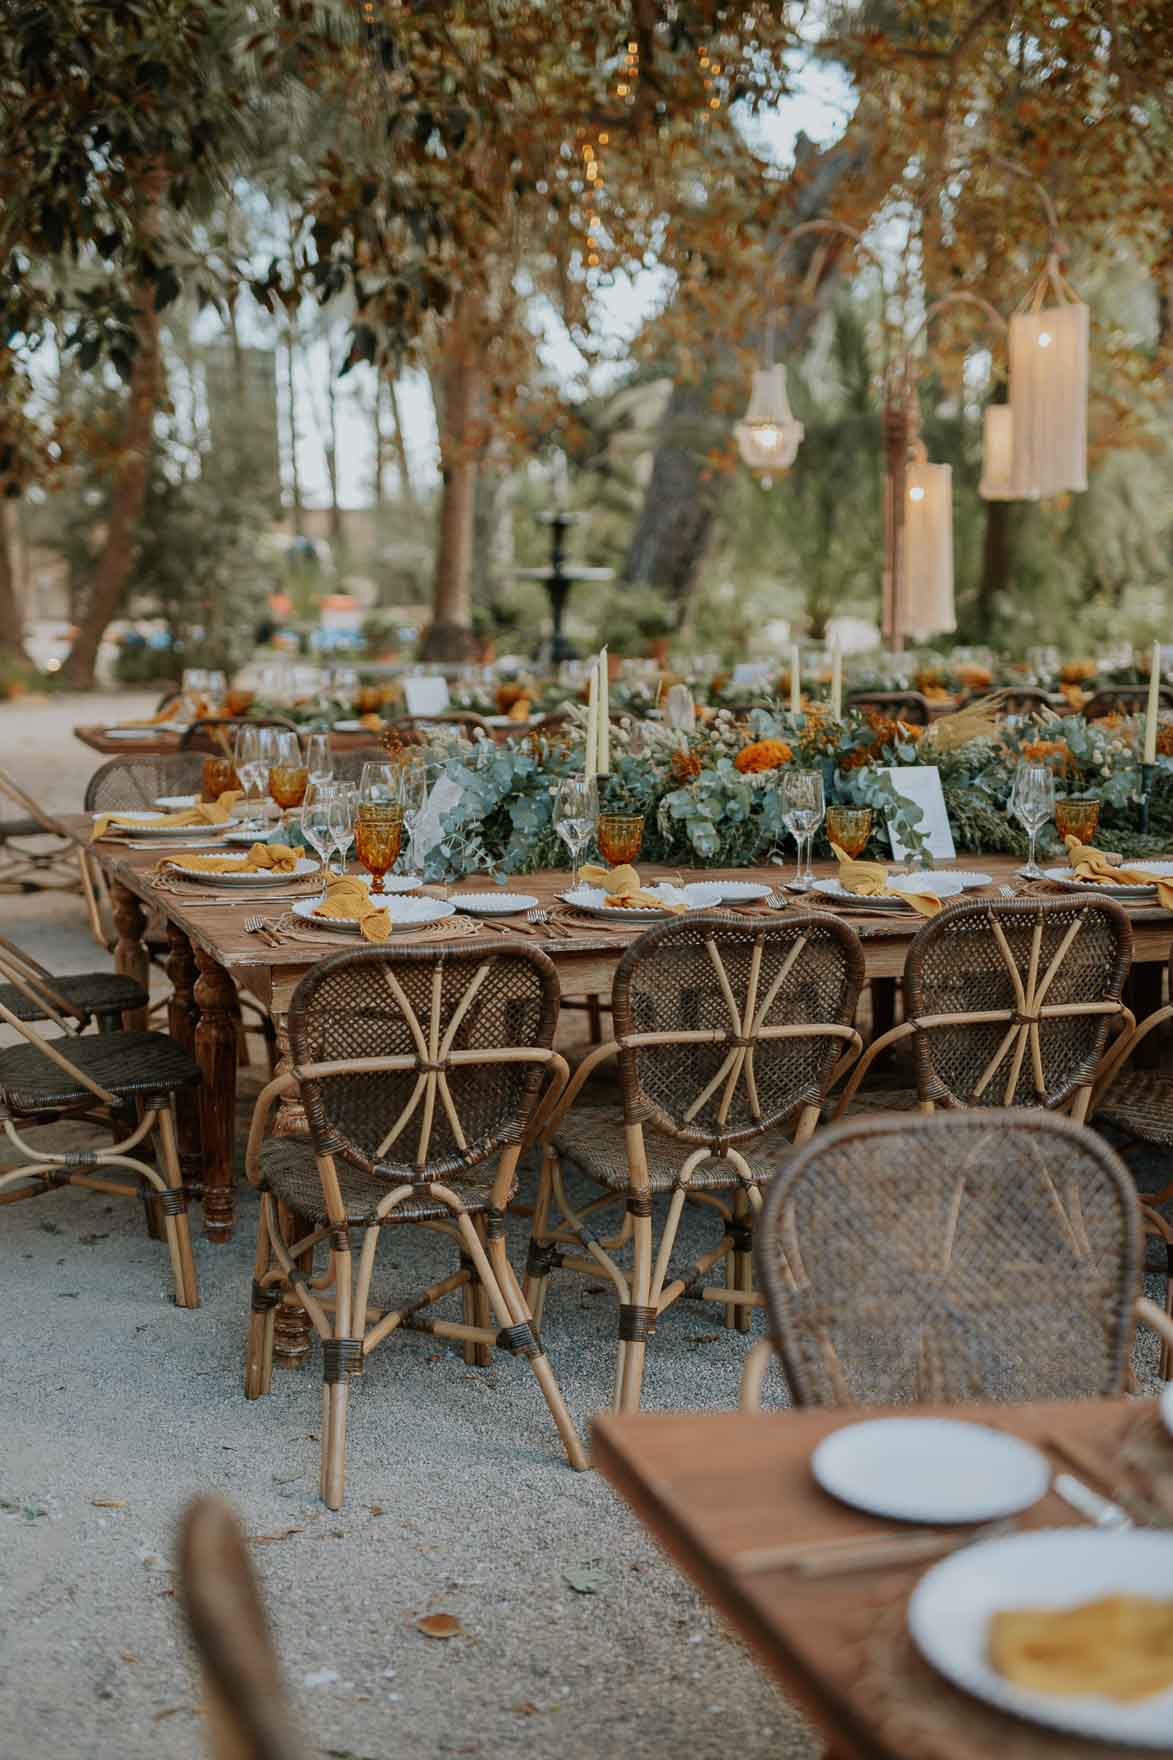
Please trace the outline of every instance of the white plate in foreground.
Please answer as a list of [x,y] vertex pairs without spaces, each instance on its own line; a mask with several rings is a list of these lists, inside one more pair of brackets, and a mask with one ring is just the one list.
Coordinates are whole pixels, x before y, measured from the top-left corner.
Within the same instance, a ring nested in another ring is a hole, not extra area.
[[822,1488],[841,1501],[879,1516],[917,1522],[949,1524],[992,1520],[1025,1510],[1045,1494],[1050,1482],[1050,1467],[1041,1452],[1021,1440],[982,1425],[953,1419],[896,1417],[850,1423],[825,1437],[811,1455],[811,1471]]
[[722,902],[733,904],[751,903],[763,900],[771,896],[771,887],[758,883],[719,880],[709,883],[719,891]]
[[506,890],[472,892],[453,895],[452,902],[457,911],[480,916],[514,915],[536,907],[539,902],[537,896],[521,893],[511,893]]
[[992,883],[992,876],[986,872],[956,869],[939,870],[912,870],[897,878],[917,890],[935,890],[935,883],[941,881],[957,882],[961,889],[966,890],[987,886]]
[[187,869],[177,862],[171,863],[186,879],[202,884],[244,888],[262,886],[278,886],[304,880],[320,870],[321,863],[300,856],[293,871],[281,873],[268,869],[245,868],[246,856],[242,854],[239,858],[240,867],[233,871],[207,872]]
[[[117,822],[109,827],[108,836],[130,836],[157,839],[191,839],[193,834],[214,839],[222,837],[225,829],[223,825],[190,825],[182,827],[159,824],[160,814],[154,811],[116,810],[114,815]],[[103,815],[96,813],[92,815],[95,820]]]
[[[564,902],[586,913],[620,921],[655,921],[673,914],[666,909],[634,908],[606,905],[606,893],[600,888],[580,885],[577,890],[572,889],[561,895]],[[716,884],[695,883],[679,888],[665,881],[644,889],[663,900],[665,905],[684,903],[690,911],[716,908],[721,901],[721,890]]]
[[930,871],[915,879],[910,875],[895,875],[890,877],[888,893],[876,897],[850,893],[837,876],[815,880],[812,890],[840,901],[865,908],[884,909],[907,909],[911,914],[914,908],[899,897],[899,892],[911,890],[927,892],[941,899],[956,897],[964,890],[961,882],[952,875],[942,872]]
[[[1086,880],[1077,878],[1069,867],[1062,866],[1044,869],[1044,873],[1047,879],[1074,893],[1097,894],[1124,901],[1152,900],[1156,896],[1155,879],[1153,885],[1129,884],[1114,884],[1109,881]],[[1158,867],[1167,867],[1173,873],[1173,864],[1144,864],[1155,874]],[[1129,863],[1130,867],[1142,865]]]
[[1168,1749],[1173,1731],[1173,1689],[1139,1701],[1116,1701],[1097,1695],[1055,1695],[1012,1684],[994,1670],[987,1658],[987,1628],[994,1612],[1026,1608],[1067,1608],[1114,1594],[1140,1594],[1167,1600],[1173,1580],[1173,1533],[1139,1530],[1112,1533],[1074,1529],[1046,1529],[969,1545],[932,1567],[919,1582],[908,1603],[910,1637],[927,1661],[957,1687],[1020,1718],[1104,1742]]
[[[415,927],[448,919],[455,914],[454,904],[427,897],[390,896],[386,899],[384,906],[396,926]],[[359,934],[359,919],[325,918],[316,914],[318,908],[324,901],[324,894],[316,898],[300,898],[292,902],[291,912],[313,926],[325,930]]]

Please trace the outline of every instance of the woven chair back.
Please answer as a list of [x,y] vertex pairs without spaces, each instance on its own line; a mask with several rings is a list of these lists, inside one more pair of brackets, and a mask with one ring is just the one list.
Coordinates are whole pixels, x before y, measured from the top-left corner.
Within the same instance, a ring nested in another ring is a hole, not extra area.
[[980,1113],[853,1119],[817,1134],[772,1182],[755,1234],[757,1281],[766,1294],[770,1330],[795,1402],[802,1405],[892,1404],[1107,1396],[1121,1391],[1130,1344],[1132,1305],[1139,1291],[1139,1230],[1134,1186],[1114,1152],[1087,1128],[1045,1112],[1000,1110]]
[[158,798],[171,795],[199,794],[202,784],[202,756],[196,753],[167,755],[120,757],[109,760],[94,772],[85,788],[84,807],[88,811],[153,810]]
[[875,691],[852,691],[847,698],[847,707],[865,710],[871,709],[890,718],[902,721],[906,725],[928,726],[931,718],[930,706],[927,698],[923,694],[913,691]]
[[951,904],[919,931],[909,950],[904,977],[906,1019],[921,1023],[914,1040],[919,1098],[949,1107],[1033,1106],[1062,1107],[1089,1081],[1103,1053],[1110,1021],[1121,1012],[1121,994],[1131,957],[1131,928],[1121,907],[1106,898],[984,900]]
[[302,734],[305,730],[289,718],[271,715],[263,717],[206,717],[191,724],[180,738],[180,750],[222,755],[232,752],[237,731],[243,727],[270,727]]
[[289,1043],[296,1070],[322,1063],[353,1065],[368,1059],[393,1060],[393,1066],[318,1079],[301,1077],[301,1094],[316,1148],[393,1183],[459,1179],[502,1146],[519,1142],[541,1088],[558,1015],[558,982],[553,964],[538,949],[501,944],[499,948],[372,950],[340,954],[314,968],[298,985],[288,1015]]
[[[1084,703],[1080,712],[1088,722],[1102,719],[1114,714],[1126,716],[1144,713],[1147,705],[1148,684],[1120,684],[1113,686],[1099,686]],[[1162,709],[1173,707],[1173,689],[1161,684],[1159,688],[1159,704]]]
[[[1042,688],[1026,686],[1008,686],[995,692],[997,713],[1006,715],[1023,716],[1041,712],[1054,713],[1055,709],[1051,696]],[[972,700],[980,701],[992,693],[979,691],[971,693]]]
[[834,1066],[855,1039],[851,1026],[864,973],[863,950],[851,927],[825,913],[796,913],[756,919],[706,912],[654,927],[638,938],[623,955],[614,980],[612,1007],[627,1122],[651,1122],[657,1129],[700,1146],[744,1142],[783,1122],[802,1106],[817,1106],[824,1097]]
[[368,763],[388,761],[388,751],[383,747],[374,744],[345,752],[337,751],[331,753],[331,761],[335,780],[340,782],[357,784],[361,781],[363,766]]

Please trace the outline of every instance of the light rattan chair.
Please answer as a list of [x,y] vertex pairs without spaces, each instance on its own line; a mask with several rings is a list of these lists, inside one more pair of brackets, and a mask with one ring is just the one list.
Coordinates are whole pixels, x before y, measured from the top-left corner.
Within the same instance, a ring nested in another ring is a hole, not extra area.
[[1039,1106],[1084,1119],[1112,1023],[1130,1030],[1134,1019],[1120,998],[1131,958],[1132,930],[1122,907],[1105,897],[958,900],[920,928],[909,949],[904,970],[905,1021],[874,1041],[850,1075],[835,1113],[841,1117],[851,1107],[876,1058],[898,1043],[911,1039],[917,1082],[916,1091],[862,1092],[858,1102],[863,1109]]
[[216,1495],[197,1497],[184,1511],[179,1525],[176,1582],[178,1597],[199,1662],[208,1750],[213,1760],[310,1760],[310,1753],[288,1706],[279,1661],[244,1532],[229,1503]]
[[[60,1029],[60,1038],[46,1038],[34,1024],[0,1001],[0,1022],[13,1028],[23,1042],[0,1049],[0,1117],[6,1138],[28,1160],[0,1174],[0,1204],[19,1202],[70,1184],[119,1195],[153,1199],[161,1211],[179,1307],[197,1307],[199,1300],[187,1218],[188,1198],[180,1173],[173,1109],[175,1092],[199,1084],[199,1069],[184,1050],[164,1035],[144,1032],[119,1032],[80,1036],[74,1019],[59,1012],[51,994],[29,969],[0,948],[0,976],[20,993],[41,1019]],[[64,1150],[45,1149],[27,1141],[23,1132],[68,1121],[96,1124],[105,1136],[130,1114],[125,1132],[114,1130],[119,1140]],[[161,1172],[131,1153],[156,1130]],[[134,1176],[134,1184],[102,1175],[107,1168]],[[136,1105],[142,1106],[136,1123],[132,1114]]]
[[[1041,1110],[1001,1109],[976,1113],[849,1121],[822,1132],[797,1155],[768,1191],[757,1234],[755,1267],[767,1301],[770,1337],[754,1346],[743,1379],[742,1405],[756,1408],[771,1350],[778,1351],[791,1397],[798,1406],[829,1406],[1082,1398],[1119,1394],[1125,1384],[1140,1283],[1139,1232],[1133,1186],[1117,1156],[1089,1129]],[[1162,1336],[1173,1329],[1153,1303],[1144,1302],[1139,1312]]]
[[[639,1406],[647,1340],[663,1312],[684,1294],[722,1303],[727,1323],[747,1332],[760,1299],[752,1289],[751,1258],[753,1218],[761,1204],[760,1187],[814,1129],[826,1091],[862,1043],[852,1024],[864,970],[863,950],[851,927],[828,913],[797,913],[757,919],[708,912],[651,928],[627,949],[618,966],[611,995],[615,1038],[584,1059],[544,1132],[544,1157],[527,1267],[527,1287],[540,1323],[547,1279],[558,1268],[610,1279],[619,1297],[615,1398],[617,1410]],[[670,1263],[684,1206],[689,1199],[713,1210],[723,1226],[720,1241],[685,1270]],[[623,1111],[582,1091],[592,1074],[611,1057],[618,1059]],[[569,1160],[603,1190],[601,1197],[577,1206],[569,1197],[561,1167]],[[620,1202],[626,1209],[614,1237],[603,1241],[593,1230],[594,1213]],[[653,1263],[653,1197],[671,1194]],[[632,1267],[622,1268],[614,1254],[631,1244]],[[707,1281],[723,1263],[724,1286]]]
[[[245,1381],[249,1398],[269,1391],[276,1305],[281,1301],[302,1306],[323,1342],[325,1388],[321,1491],[330,1508],[342,1506],[348,1381],[374,1347],[399,1329],[464,1341],[469,1350],[496,1346],[525,1357],[535,1373],[573,1466],[588,1464],[505,1251],[504,1212],[514,1192],[522,1139],[566,1082],[566,1062],[551,1048],[558,1011],[558,981],[550,959],[529,945],[500,941],[488,948],[372,950],[338,954],[307,973],[294,994],[287,1020],[293,1071],[270,1082],[257,1101],[246,1154],[249,1179],[263,1191]],[[386,1309],[369,1305],[375,1260],[383,1229],[415,1223],[445,1232],[461,1252],[458,1268],[417,1297]],[[280,1094],[300,1095],[312,1141],[281,1135],[262,1141],[268,1111]],[[324,1284],[304,1279],[298,1263],[322,1241],[329,1241],[330,1267]],[[425,1310],[456,1291],[463,1296],[463,1319],[427,1318]],[[287,1246],[277,1225],[277,1204],[306,1228],[299,1241]],[[351,1232],[362,1236],[357,1262]]]
[[42,890],[75,890],[79,886],[76,844],[67,831],[7,772],[0,770],[0,806],[7,808],[8,802],[20,810],[14,814],[6,811],[0,818],[0,891],[27,892]]

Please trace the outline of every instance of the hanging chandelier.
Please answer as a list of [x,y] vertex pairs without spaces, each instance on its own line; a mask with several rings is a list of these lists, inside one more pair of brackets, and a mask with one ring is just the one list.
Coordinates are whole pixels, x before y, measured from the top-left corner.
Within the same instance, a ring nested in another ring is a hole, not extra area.
[[779,363],[755,371],[749,404],[744,419],[736,425],[735,433],[742,461],[768,486],[791,468],[804,433],[804,425],[795,419],[789,406],[784,365]]
[[[1062,276],[1057,253],[1050,253],[1045,271],[1009,321],[1009,401],[1013,413],[1012,488],[1015,498],[1034,499],[1087,490],[1087,414],[1089,371],[1089,310]],[[1054,295],[1054,304],[1043,304],[1049,292]]]
[[903,632],[919,639],[955,630],[951,465],[929,464],[923,443],[915,442],[905,473],[904,545],[904,574],[901,625]]

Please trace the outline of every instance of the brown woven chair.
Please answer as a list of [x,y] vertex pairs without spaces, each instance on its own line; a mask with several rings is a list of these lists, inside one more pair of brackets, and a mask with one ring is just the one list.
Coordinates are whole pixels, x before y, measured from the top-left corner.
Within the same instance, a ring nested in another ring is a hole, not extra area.
[[179,1525],[176,1584],[178,1597],[200,1665],[209,1754],[216,1760],[309,1760],[310,1753],[288,1707],[278,1657],[244,1533],[229,1503],[209,1494],[195,1499],[184,1512]]
[[203,757],[196,753],[175,753],[167,755],[145,755],[114,758],[100,766],[89,779],[84,796],[84,807],[87,812],[154,810],[159,797],[201,793]]
[[76,844],[71,836],[9,774],[0,770],[0,878],[0,891],[29,892],[44,890],[77,890],[79,883]]
[[[1118,1394],[1124,1387],[1140,1281],[1139,1236],[1132,1184],[1115,1154],[1087,1128],[1040,1111],[998,1110],[963,1115],[850,1121],[821,1133],[794,1158],[768,1192],[757,1235],[755,1265],[768,1307],[769,1338],[755,1347],[743,1381],[743,1405],[755,1407],[771,1347],[778,1353],[795,1404],[828,1406],[1088,1398]],[[1146,1302],[1145,1319],[1163,1328],[1164,1316]]]
[[999,714],[1019,717],[1037,714],[1049,717],[1062,712],[1069,712],[1069,706],[1061,696],[1055,696],[1040,688],[1023,685],[1004,687],[992,693],[973,692],[968,700],[990,703]]
[[181,736],[179,747],[180,753],[195,752],[220,755],[232,751],[237,731],[243,727],[270,727],[301,733],[307,731],[288,717],[270,715],[262,717],[245,716],[239,717],[205,717],[189,725]]
[[875,1059],[895,1044],[911,1038],[915,1059],[917,1091],[860,1096],[865,1108],[1034,1106],[1085,1117],[1112,1021],[1131,1029],[1133,1017],[1120,999],[1131,956],[1131,928],[1122,907],[1104,897],[961,900],[946,907],[916,934],[905,961],[904,981],[906,1020],[873,1042],[850,1076],[835,1113],[840,1117],[850,1108]]
[[[469,1350],[495,1346],[528,1358],[573,1465],[585,1468],[586,1460],[505,1251],[504,1210],[513,1195],[522,1142],[548,1082],[547,1103],[566,1084],[566,1064],[551,1047],[558,1013],[558,978],[548,957],[528,945],[500,941],[488,949],[387,949],[338,954],[307,973],[294,994],[287,1023],[294,1070],[270,1083],[259,1097],[249,1136],[247,1169],[262,1198],[245,1383],[249,1398],[269,1391],[275,1307],[281,1300],[303,1307],[323,1342],[325,1384],[321,1491],[330,1508],[342,1506],[348,1381],[377,1344],[401,1328],[464,1341]],[[458,1268],[418,1297],[386,1310],[369,1307],[375,1256],[383,1229],[413,1222],[448,1233],[461,1254]],[[261,1143],[266,1117],[276,1097],[299,1091],[313,1142],[282,1135]],[[303,1278],[296,1262],[328,1239],[332,1295]],[[425,1309],[458,1290],[464,1301],[463,1321],[425,1317]],[[308,1228],[299,1242],[287,1247],[275,1222],[278,1203]],[[356,1265],[351,1231],[362,1234]]]
[[874,710],[888,718],[901,721],[907,725],[928,726],[931,719],[931,708],[928,700],[923,694],[913,691],[860,690],[849,693],[846,701],[848,709]]
[[149,995],[136,980],[118,973],[105,971],[55,975],[6,938],[0,935],[0,951],[26,982],[23,989],[12,983],[0,983],[0,1003],[22,1021],[44,1021],[53,1017],[46,1011],[46,1005],[81,1028],[93,1021],[102,1032],[119,1030],[124,1013],[148,1007]]
[[[759,1187],[788,1156],[814,1129],[822,1100],[843,1062],[857,1056],[861,1041],[851,1025],[864,972],[863,952],[853,930],[829,913],[796,913],[781,918],[705,913],[651,928],[627,949],[618,966],[611,995],[615,1038],[585,1058],[544,1133],[545,1154],[527,1264],[528,1287],[540,1322],[547,1278],[557,1267],[611,1279],[619,1298],[615,1401],[619,1410],[639,1407],[647,1337],[664,1311],[684,1294],[722,1303],[728,1323],[748,1332],[757,1298],[751,1276],[752,1217],[761,1204]],[[671,1258],[684,1205],[689,1198],[715,1210],[723,1225],[723,1237],[690,1268],[673,1271]],[[590,1075],[609,1058],[617,1058],[624,1110],[579,1096]],[[560,1164],[569,1159],[604,1191],[599,1199],[577,1208],[567,1195]],[[599,1240],[589,1220],[595,1211],[621,1201],[625,1220],[612,1240]],[[652,1199],[670,1193],[668,1211],[653,1265]],[[631,1243],[632,1269],[622,1269],[613,1254]],[[724,1286],[705,1280],[723,1262]]]
[[[1,948],[0,975],[37,1009],[39,1017],[59,1029],[61,1037],[46,1039],[36,1026],[0,1001],[0,1022],[14,1028],[23,1042],[0,1049],[0,1116],[7,1139],[28,1159],[16,1168],[0,1173],[0,1203],[14,1203],[70,1184],[119,1195],[153,1199],[161,1211],[175,1285],[177,1306],[197,1307],[199,1300],[187,1218],[188,1197],[181,1180],[173,1111],[175,1092],[199,1084],[199,1069],[183,1049],[162,1034],[123,1031],[80,1037],[74,1020],[59,1012],[48,989]],[[103,1132],[103,1140],[87,1147],[53,1150],[28,1143],[23,1132],[64,1121],[95,1123]],[[131,1153],[156,1130],[160,1172]],[[136,1176],[133,1184],[100,1175],[105,1168]],[[108,1135],[129,1115],[129,1121],[112,1144]]]
[[[1140,683],[1098,686],[1079,710],[1087,721],[1094,721],[1116,714],[1125,716],[1143,714],[1147,708],[1148,686]],[[1158,687],[1160,709],[1173,708],[1173,689],[1162,684]]]

